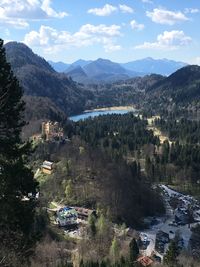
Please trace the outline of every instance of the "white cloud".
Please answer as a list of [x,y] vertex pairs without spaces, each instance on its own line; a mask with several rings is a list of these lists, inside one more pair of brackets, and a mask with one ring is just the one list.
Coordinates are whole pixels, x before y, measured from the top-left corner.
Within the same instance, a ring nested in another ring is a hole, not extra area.
[[200,9],[196,8],[185,8],[184,11],[186,14],[191,13],[192,14],[199,13],[200,11]]
[[84,24],[78,31],[73,34],[67,31],[59,31],[51,27],[42,25],[38,31],[32,31],[25,35],[24,42],[31,47],[34,46],[42,47],[45,53],[50,53],[59,51],[63,49],[68,49],[74,47],[85,47],[97,44],[102,44],[106,52],[119,50],[121,47],[115,44],[115,38],[121,36],[120,28],[122,28],[118,25],[114,25],[108,26],[101,24],[96,26],[91,24]]
[[191,43],[192,40],[191,37],[184,35],[186,34],[182,31],[172,30],[174,31],[164,31],[163,34],[158,35],[157,37],[157,41],[155,42],[144,42],[144,44],[139,45],[135,46],[135,49],[150,49],[169,50],[175,50],[183,46],[186,46]]
[[90,9],[89,8],[88,13],[91,14],[99,16],[108,16],[112,13],[116,11],[117,11],[117,7],[113,6],[109,4],[105,4],[102,8],[96,8]]
[[134,13],[134,12],[133,8],[124,4],[119,4],[119,6],[114,6],[109,4],[105,4],[102,8],[93,8],[88,10],[87,12],[90,14],[92,14],[98,16],[108,16],[115,12],[120,11],[123,13]]
[[43,0],[43,2],[41,8],[49,17],[62,18],[68,15],[66,12],[56,12],[51,6],[51,0]]
[[146,14],[153,22],[161,24],[173,25],[178,22],[186,21],[189,19],[180,11],[172,11],[164,9],[155,8],[152,12],[148,11],[147,10]]
[[4,45],[10,42],[11,42],[15,41],[11,39],[7,39],[5,40],[4,41]]
[[10,36],[10,31],[7,29],[5,29],[4,32],[6,36]]
[[109,42],[104,45],[105,52],[111,52],[118,51],[122,49],[120,45],[116,45],[112,43],[109,43]]
[[134,12],[133,8],[130,7],[126,5],[122,4],[121,5],[120,3],[119,8],[123,13],[134,13]]
[[199,65],[200,67],[200,56],[197,57],[192,59],[190,63],[190,64]]
[[198,65],[200,65],[200,57],[198,57],[195,59],[195,63]]
[[51,18],[62,18],[68,15],[66,12],[56,12],[51,6],[51,0],[1,0],[0,3],[0,24],[3,25],[9,25],[18,28],[24,28],[29,26],[28,20],[41,20]]
[[145,25],[144,27],[144,24],[140,24],[138,23],[134,20],[133,19],[130,23],[132,29],[139,30],[139,31],[144,29]]
[[4,28],[5,25],[15,27],[13,28],[19,29],[23,29],[28,27],[29,26],[28,22],[24,21],[26,20],[20,19],[10,19],[6,17],[1,17],[0,15],[0,26],[3,26]]

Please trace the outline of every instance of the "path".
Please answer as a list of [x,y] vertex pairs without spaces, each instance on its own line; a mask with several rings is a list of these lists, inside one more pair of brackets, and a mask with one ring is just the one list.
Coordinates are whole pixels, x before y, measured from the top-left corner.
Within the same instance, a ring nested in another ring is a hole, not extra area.
[[171,142],[168,137],[169,136],[164,135],[154,124],[154,120],[160,118],[160,116],[153,116],[147,119],[148,123],[147,129],[150,130],[152,130],[154,134],[154,136],[158,136],[160,140],[160,142],[162,145],[164,141],[167,140],[168,140],[168,141],[171,145]]

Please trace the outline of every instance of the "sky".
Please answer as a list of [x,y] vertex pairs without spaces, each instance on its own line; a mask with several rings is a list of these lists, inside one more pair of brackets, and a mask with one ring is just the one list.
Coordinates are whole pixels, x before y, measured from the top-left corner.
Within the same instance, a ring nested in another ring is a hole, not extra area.
[[6,41],[4,42],[13,41],[23,42],[27,45],[36,53],[48,60],[71,63],[79,59],[92,60],[99,58],[106,58],[116,62],[122,63],[148,57],[159,58],[165,58],[200,65],[200,0],[87,0],[0,0],[0,37]]

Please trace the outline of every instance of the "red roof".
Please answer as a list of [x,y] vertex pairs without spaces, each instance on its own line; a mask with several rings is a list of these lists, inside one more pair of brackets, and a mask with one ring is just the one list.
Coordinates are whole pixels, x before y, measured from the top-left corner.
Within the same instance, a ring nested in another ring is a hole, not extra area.
[[149,257],[145,256],[142,256],[138,258],[137,261],[138,262],[145,267],[148,266],[149,266],[153,263],[153,259],[152,261]]

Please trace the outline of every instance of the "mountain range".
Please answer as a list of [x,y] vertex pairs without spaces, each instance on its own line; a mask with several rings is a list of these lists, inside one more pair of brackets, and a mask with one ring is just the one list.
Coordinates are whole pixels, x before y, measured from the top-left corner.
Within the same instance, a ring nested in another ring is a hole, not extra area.
[[[31,49],[22,43],[10,42],[5,45],[7,58],[11,65],[13,71],[24,90],[24,99],[27,103],[26,108],[26,121],[46,119],[54,119],[59,120],[66,119],[66,115],[80,113],[85,109],[94,108],[100,106],[105,106],[134,104],[140,107],[146,105],[153,108],[174,105],[191,105],[194,107],[193,103],[200,103],[200,67],[191,65],[183,67],[167,77],[160,75],[147,75],[144,77],[136,77],[127,79],[128,75],[126,71],[120,64],[114,63],[108,60],[101,59],[91,62],[80,61],[75,64],[77,66],[69,71],[78,77],[82,76],[82,79],[87,80],[89,75],[95,80],[107,80],[109,83],[87,84],[79,84],[73,81],[67,73],[57,73],[45,59],[33,53]],[[112,79],[115,83],[110,83]]]
[[55,70],[61,72],[65,72],[69,76],[75,81],[85,83],[97,83],[102,82],[106,83],[113,82],[130,78],[138,76],[144,76],[152,73],[167,76],[171,74],[177,70],[187,65],[186,63],[165,59],[154,59],[149,57],[139,60],[137,60],[126,63],[116,63],[109,60],[100,58],[94,61],[79,60],[71,64],[72,65],[61,63],[54,63],[51,61],[49,62]]
[[177,70],[189,64],[186,63],[177,61],[166,59],[154,59],[150,57],[148,57],[143,59],[121,64],[124,68],[129,69],[133,71],[137,71],[141,73],[150,73],[159,74],[164,76],[168,76]]

